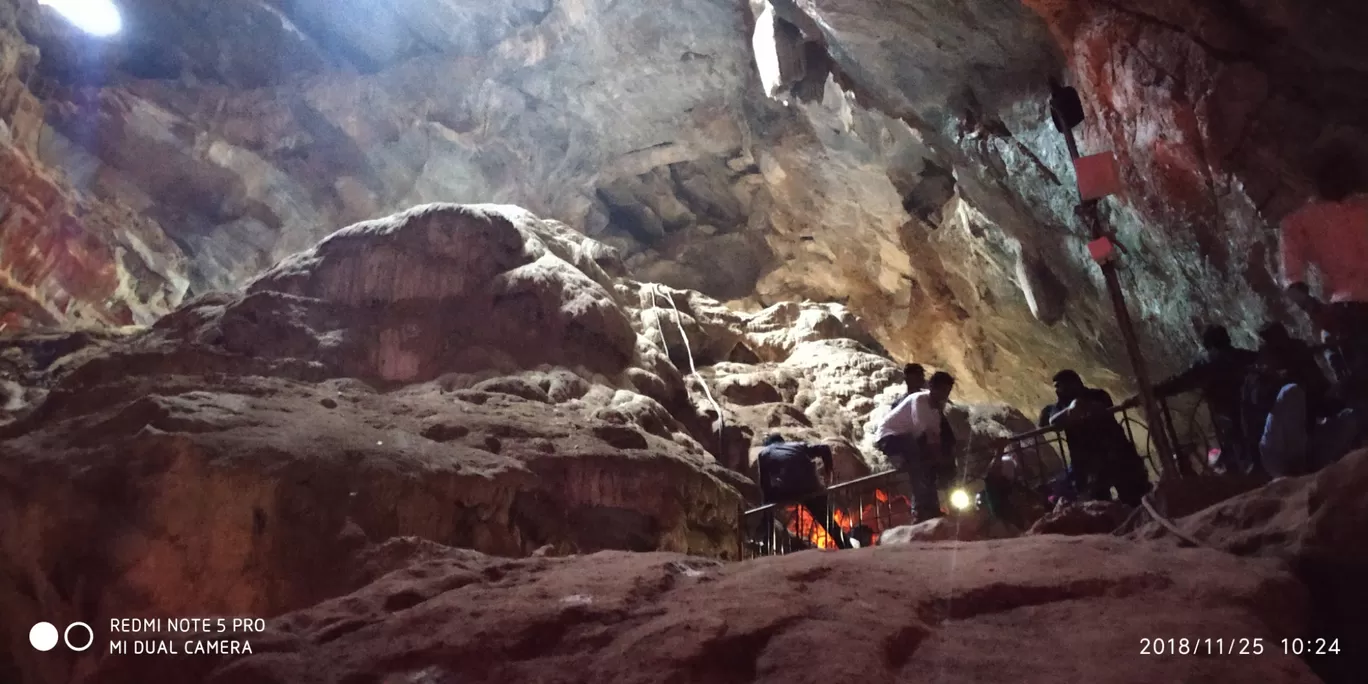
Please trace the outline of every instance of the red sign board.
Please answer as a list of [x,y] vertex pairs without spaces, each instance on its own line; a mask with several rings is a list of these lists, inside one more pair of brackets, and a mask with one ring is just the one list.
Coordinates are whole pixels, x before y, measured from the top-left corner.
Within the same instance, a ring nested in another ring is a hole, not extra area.
[[1088,201],[1120,193],[1124,188],[1121,181],[1119,165],[1113,151],[1078,158],[1074,161],[1079,191],[1082,200]]

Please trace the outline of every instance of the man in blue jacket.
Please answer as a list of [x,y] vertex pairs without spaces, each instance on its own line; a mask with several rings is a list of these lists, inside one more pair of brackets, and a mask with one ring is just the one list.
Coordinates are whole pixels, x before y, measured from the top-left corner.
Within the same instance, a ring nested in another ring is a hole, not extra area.
[[850,548],[845,533],[830,515],[829,504],[814,459],[820,459],[826,476],[830,481],[833,471],[832,449],[829,445],[785,441],[779,434],[771,434],[764,442],[764,447],[758,457],[760,487],[765,503],[796,503],[806,508],[813,519],[822,523],[837,546],[842,549]]

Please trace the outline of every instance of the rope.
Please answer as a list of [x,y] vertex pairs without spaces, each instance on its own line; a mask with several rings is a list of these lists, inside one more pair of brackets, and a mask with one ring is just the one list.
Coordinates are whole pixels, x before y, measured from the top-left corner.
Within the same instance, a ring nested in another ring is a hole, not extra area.
[[706,382],[697,370],[685,329],[683,328],[679,310],[671,294],[658,283],[652,283],[650,289],[652,296],[652,306],[663,348],[667,356],[669,347],[664,335],[659,313],[655,312],[656,296],[662,296],[670,305],[674,314],[674,319],[685,348],[690,372],[688,376],[696,378],[703,389],[705,395],[713,407],[718,416],[717,436],[719,455],[723,450],[723,432],[725,428],[725,416],[720,405],[713,396]]
[[1167,531],[1173,534],[1183,541],[1195,547],[1202,547],[1220,550],[1195,538],[1183,531],[1170,519],[1158,512],[1151,499],[1152,492],[1141,497],[1141,506],[1133,510],[1124,522],[1112,534],[1120,537],[1139,527],[1138,520],[1142,512],[1146,512],[1151,518]]
[[1141,503],[1145,511],[1157,522],[1168,531],[1193,546],[1200,547],[1215,548],[1198,540],[1184,532],[1179,528],[1171,520],[1160,514],[1154,507],[1149,494],[1145,494],[1141,499]]
[[1137,519],[1139,518],[1143,508],[1134,508],[1122,524],[1112,532],[1113,536],[1123,536],[1134,530],[1138,526]]

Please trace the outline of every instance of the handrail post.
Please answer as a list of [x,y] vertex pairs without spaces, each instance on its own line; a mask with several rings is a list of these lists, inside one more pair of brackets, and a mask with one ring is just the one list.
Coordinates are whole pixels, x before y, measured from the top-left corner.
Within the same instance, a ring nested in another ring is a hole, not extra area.
[[737,561],[745,560],[745,550],[749,536],[746,516],[744,502],[738,502],[737,507],[738,514],[737,555]]
[[[1156,408],[1155,399],[1148,372],[1120,282],[1115,260],[1104,260],[1100,265],[1118,324],[1126,347],[1152,437],[1159,455],[1163,479],[1173,479],[1176,475],[1172,452],[1161,414]],[[1064,136],[1071,159],[1076,161],[1081,157],[1073,131],[1060,110],[1060,103],[1051,99],[1051,113],[1056,127]],[[1080,202],[1078,214],[1090,230],[1094,240],[1108,237],[1102,227],[1101,219],[1097,212],[1097,199],[1091,199]]]

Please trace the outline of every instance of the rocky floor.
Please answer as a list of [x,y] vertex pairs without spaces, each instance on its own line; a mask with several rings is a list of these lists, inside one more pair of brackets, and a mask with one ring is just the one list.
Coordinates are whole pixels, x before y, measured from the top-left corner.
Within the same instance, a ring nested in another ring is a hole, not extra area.
[[[265,632],[196,636],[220,644],[249,642],[254,654],[232,657],[98,658],[84,664],[80,681],[104,684],[141,683],[151,677],[218,684],[296,682],[738,682],[923,681],[976,683],[1008,676],[1024,682],[1086,681],[1125,684],[1240,681],[1317,683],[1361,681],[1363,622],[1327,621],[1325,592],[1350,599],[1344,584],[1362,577],[1362,555],[1339,546],[1368,530],[1361,494],[1368,481],[1368,452],[1359,452],[1321,475],[1281,481],[1180,521],[1212,548],[1183,548],[1149,528],[1137,537],[1040,535],[986,542],[907,542],[848,552],[808,552],[736,564],[673,554],[608,552],[565,558],[501,559],[412,539],[394,539],[358,555],[357,574],[375,579],[353,593],[271,620]],[[1314,636],[1338,641],[1339,655],[1297,657],[1282,640]],[[1204,655],[1158,653],[1172,639]],[[1236,653],[1205,655],[1234,640]],[[1363,603],[1348,603],[1337,614],[1347,616]],[[1320,576],[1304,574],[1318,563]]]
[[[230,684],[276,682],[753,682],[924,681],[978,683],[1007,675],[1021,682],[1077,681],[1146,684],[1162,681],[1251,681],[1310,684],[1319,681],[1303,661],[1280,652],[1279,638],[1306,632],[1306,590],[1275,563],[1241,560],[1212,550],[1176,550],[1106,538],[1034,537],[1000,542],[900,546],[839,553],[804,553],[729,566],[679,555],[608,552],[566,559],[499,560],[468,553],[439,551],[350,595],[273,620],[269,632],[249,637],[258,655],[225,660],[104,658],[88,682],[139,683],[154,675],[176,681]],[[1258,657],[1145,656],[1146,639],[1200,637],[1261,639],[1266,650]]]

